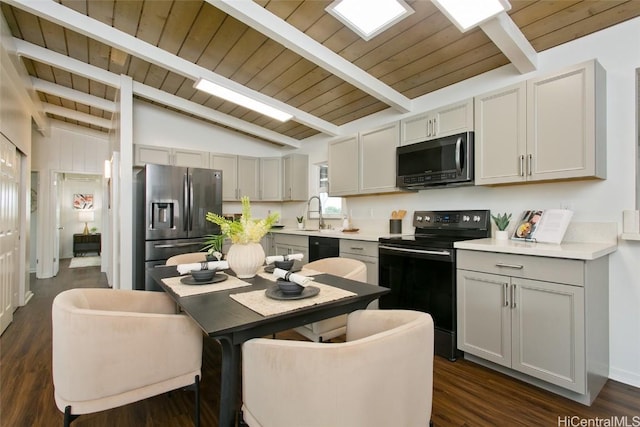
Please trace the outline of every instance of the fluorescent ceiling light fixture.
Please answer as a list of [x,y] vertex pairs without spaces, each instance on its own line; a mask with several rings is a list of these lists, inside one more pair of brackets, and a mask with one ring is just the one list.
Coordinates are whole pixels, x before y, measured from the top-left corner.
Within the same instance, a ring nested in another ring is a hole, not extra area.
[[365,40],[369,40],[414,12],[403,0],[334,0],[325,10],[352,30]]
[[277,109],[264,103],[234,91],[202,78],[199,78],[194,85],[194,88],[204,91],[212,95],[268,116],[282,122],[285,122],[293,118],[293,115]]
[[508,0],[431,0],[440,10],[444,14],[452,21],[461,32],[465,32],[471,28],[485,22],[490,19],[503,12],[510,10],[511,6]]

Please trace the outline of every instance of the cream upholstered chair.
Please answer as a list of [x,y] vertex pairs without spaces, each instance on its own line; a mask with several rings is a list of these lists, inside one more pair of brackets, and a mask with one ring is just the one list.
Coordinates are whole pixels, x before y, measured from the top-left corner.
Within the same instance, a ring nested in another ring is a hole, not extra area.
[[[361,261],[347,258],[331,257],[314,261],[307,264],[302,268],[313,270],[338,276],[361,282],[366,282],[367,278],[367,266]],[[344,334],[346,329],[346,315],[342,315],[309,324],[294,329],[312,341],[325,341]]]
[[57,407],[65,413],[64,422],[66,426],[79,415],[96,412],[124,405],[186,386],[196,385],[195,425],[199,425],[199,380],[201,373],[203,335],[199,327],[186,315],[176,314],[176,305],[166,294],[155,292],[86,288],[66,290],[55,297],[52,308],[53,341],[52,345],[54,394]]
[[242,416],[244,423],[252,427],[386,427],[393,426],[412,427],[427,427],[431,416],[433,385],[433,353],[434,327],[430,314],[407,310],[360,310],[348,315],[346,343],[322,343],[258,338],[247,341],[242,348],[242,384],[243,399]]
[[166,260],[165,265],[170,266],[174,265],[204,262],[206,261],[206,252],[194,252],[192,253],[187,253],[183,254],[175,255],[171,257]]

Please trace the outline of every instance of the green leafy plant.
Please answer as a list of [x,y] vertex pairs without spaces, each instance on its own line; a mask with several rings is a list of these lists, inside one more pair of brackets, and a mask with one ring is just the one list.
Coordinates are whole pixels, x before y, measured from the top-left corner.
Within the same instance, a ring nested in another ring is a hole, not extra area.
[[299,223],[303,223],[304,217],[302,216],[298,216],[300,217],[296,217],[297,222]]
[[224,243],[225,236],[221,234],[216,235],[210,235],[204,236],[208,239],[204,241],[205,245],[202,249],[202,251],[206,251],[209,255],[213,255],[217,252],[221,255],[223,243]]
[[492,215],[491,216],[498,230],[503,231],[508,227],[512,215],[510,212],[507,216],[507,212],[502,214]]
[[214,223],[220,226],[222,235],[230,238],[233,243],[245,244],[250,243],[259,243],[262,238],[279,219],[279,212],[270,213],[265,219],[253,219],[251,215],[251,210],[249,198],[245,196],[241,199],[242,203],[242,214],[239,220],[230,220],[211,212],[206,213],[206,220]]

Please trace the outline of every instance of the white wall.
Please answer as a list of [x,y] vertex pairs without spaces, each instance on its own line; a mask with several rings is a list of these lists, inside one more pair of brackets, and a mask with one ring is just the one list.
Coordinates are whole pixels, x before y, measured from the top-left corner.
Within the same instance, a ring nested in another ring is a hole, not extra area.
[[[620,25],[540,53],[538,71],[519,76],[510,65],[427,95],[414,101],[424,111],[493,90],[541,74],[553,73],[561,68],[596,58],[605,69],[607,76],[607,180],[518,185],[497,187],[473,187],[427,190],[415,193],[349,198],[348,205],[353,214],[354,226],[369,225],[384,227],[393,209],[415,210],[462,209],[486,209],[517,214],[525,209],[570,206],[575,211],[573,222],[616,222],[621,233],[622,211],[636,207],[636,176],[637,142],[636,125],[637,103],[635,83],[637,69],[640,65],[640,17]],[[640,242],[619,240],[618,250],[610,257],[610,378],[640,387],[640,261]],[[387,122],[405,117],[388,111],[349,125],[352,132],[380,126]],[[327,159],[326,139],[316,138],[304,142],[302,152],[308,152],[312,163]],[[405,218],[403,232],[413,232],[410,218]]]

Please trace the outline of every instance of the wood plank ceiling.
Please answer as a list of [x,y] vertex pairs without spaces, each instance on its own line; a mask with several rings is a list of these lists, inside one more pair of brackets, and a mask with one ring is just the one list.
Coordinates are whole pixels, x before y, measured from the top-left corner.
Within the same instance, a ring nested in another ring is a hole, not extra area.
[[[57,0],[62,6],[159,48],[169,53],[336,126],[361,118],[390,107],[383,102],[225,13],[208,2],[199,0]],[[371,40],[364,41],[326,12],[330,0],[257,0],[258,4],[325,47],[408,98],[412,99],[504,65],[510,62],[481,29],[475,29],[463,34],[428,0],[407,0],[415,13]],[[298,141],[316,134],[319,130],[294,120],[282,123],[193,89],[193,79],[91,37],[91,28],[86,28],[88,36],[33,14],[8,0],[0,6],[13,37],[118,75],[129,75],[134,81]],[[535,50],[540,52],[640,15],[640,0],[560,1],[511,0],[512,7],[508,14]],[[32,58],[23,57],[23,63],[32,77],[112,101],[116,92],[114,87]],[[110,111],[60,96],[38,91],[41,102],[106,119],[112,118]],[[104,130],[102,126],[67,118],[54,112],[49,117]],[[237,131],[246,132],[243,126],[236,126]]]

